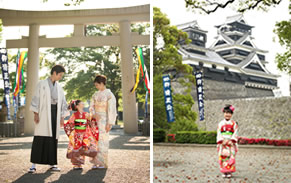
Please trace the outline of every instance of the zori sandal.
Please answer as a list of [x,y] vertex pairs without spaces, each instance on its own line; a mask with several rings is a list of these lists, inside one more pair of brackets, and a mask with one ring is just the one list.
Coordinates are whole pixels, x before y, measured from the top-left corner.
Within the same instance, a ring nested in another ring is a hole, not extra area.
[[29,173],[35,173],[36,172],[36,168],[30,168],[28,172]]

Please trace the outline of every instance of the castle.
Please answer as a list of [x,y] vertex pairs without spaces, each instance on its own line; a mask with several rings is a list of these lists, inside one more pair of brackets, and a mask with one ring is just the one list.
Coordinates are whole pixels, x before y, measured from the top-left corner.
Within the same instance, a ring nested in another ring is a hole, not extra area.
[[223,99],[248,98],[274,96],[273,90],[278,88],[277,85],[277,80],[278,76],[269,72],[266,68],[267,61],[265,55],[267,51],[257,48],[252,37],[252,30],[253,26],[247,24],[242,14],[228,17],[227,18],[224,24],[215,26],[217,29],[217,36],[213,44],[208,48],[206,48],[207,35],[207,31],[202,30],[198,25],[197,21],[194,21],[178,25],[177,27],[188,34],[188,38],[192,40],[191,44],[186,44],[181,40],[179,52],[182,55],[183,63],[192,66],[194,72],[197,71],[202,70],[204,83],[204,95],[206,100]]

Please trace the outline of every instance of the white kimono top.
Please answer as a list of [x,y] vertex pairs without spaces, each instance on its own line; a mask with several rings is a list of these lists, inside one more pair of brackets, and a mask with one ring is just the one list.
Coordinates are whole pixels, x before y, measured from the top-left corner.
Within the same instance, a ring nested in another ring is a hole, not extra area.
[[[105,106],[106,106],[104,110],[107,112],[107,116],[106,123],[109,124],[114,125],[116,120],[117,114],[116,103],[116,99],[110,89],[106,89],[103,91],[99,91],[95,92],[92,98],[90,105],[90,110],[94,115],[97,111],[96,112],[97,103],[100,103],[101,107],[102,105],[101,103],[105,102],[106,103]],[[102,109],[101,110],[102,112]]]
[[[39,123],[35,124],[34,136],[43,136],[52,137],[51,114],[51,96],[49,84],[47,79],[41,81],[37,84],[36,89],[31,101],[30,110],[39,114]],[[61,117],[64,117],[68,115],[67,108],[67,103],[65,97],[64,92],[62,88],[58,83],[59,82],[54,82],[57,87],[58,96],[57,109],[57,116],[56,135],[56,139],[60,138],[59,137],[60,131],[60,123]]]
[[238,126],[236,122],[232,120],[226,121],[225,119],[218,124],[217,133],[217,143],[223,143],[221,142],[225,139],[231,140],[235,143],[237,143],[238,139],[237,135],[238,131]]

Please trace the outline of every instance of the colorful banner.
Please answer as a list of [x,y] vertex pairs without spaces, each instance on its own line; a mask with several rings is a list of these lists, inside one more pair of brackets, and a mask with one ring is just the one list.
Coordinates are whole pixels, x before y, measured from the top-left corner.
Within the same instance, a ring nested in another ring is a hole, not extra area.
[[[18,97],[15,97],[14,95],[13,99],[14,113],[14,118],[15,120],[17,116],[18,104]],[[17,54],[16,61],[16,70],[15,83],[12,91],[14,91],[16,86],[17,81],[17,77],[18,63],[20,56],[20,52],[19,49]]]
[[23,92],[24,88],[24,82],[23,83],[22,90],[20,90],[21,84],[22,84],[22,80],[24,81],[23,70],[23,66],[24,62],[27,57],[27,52],[23,51],[24,52],[21,52],[20,57],[18,52],[18,54],[16,62],[16,67],[17,65],[16,72],[16,77],[15,86],[13,90],[13,94],[14,98],[18,95],[19,92]]
[[4,84],[4,100],[7,107],[7,119],[10,120],[11,120],[10,111],[10,94],[9,96],[10,90],[9,78],[8,65],[8,59],[7,50],[5,48],[1,48],[0,53],[0,59],[2,71],[2,73]]
[[[27,52],[24,51],[20,53],[19,49],[18,52],[16,60],[16,72],[15,81],[13,89],[13,98],[14,114],[14,118],[16,118],[16,116],[20,100],[20,93],[23,93],[25,88],[25,83],[24,79],[23,70],[24,61],[26,60],[27,56]],[[22,86],[22,88],[20,87]],[[21,88],[21,91],[20,89]]]
[[[145,90],[150,93],[150,83],[147,70],[146,67],[146,65],[144,63],[143,53],[141,48],[137,48],[136,50],[137,58],[138,56],[139,66],[137,72],[136,78],[136,82],[133,88],[130,90],[132,94],[135,91],[140,81],[143,81]],[[141,79],[140,76],[140,72],[141,74]]]
[[172,99],[171,88],[171,83],[170,76],[168,75],[164,75],[163,78],[164,97],[165,101],[165,105],[167,116],[167,121],[169,122],[173,122],[175,121],[173,105]]
[[147,118],[148,116],[148,92],[146,92],[145,101],[145,112],[144,117]]
[[197,95],[198,103],[199,115],[200,121],[203,121],[204,119],[204,95],[203,86],[202,71],[199,71],[194,73],[195,75],[196,81]]

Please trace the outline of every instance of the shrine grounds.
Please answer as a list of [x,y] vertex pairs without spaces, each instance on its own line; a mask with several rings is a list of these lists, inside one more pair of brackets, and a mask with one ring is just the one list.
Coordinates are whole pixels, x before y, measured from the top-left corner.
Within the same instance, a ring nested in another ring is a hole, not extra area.
[[154,144],[154,171],[153,173],[154,183],[164,182],[162,183],[189,182],[205,183],[209,182],[216,183],[224,182],[239,183],[291,183],[291,147],[264,146],[252,145],[240,145],[236,158],[236,165],[237,172],[233,174],[233,179],[222,178],[219,168],[217,153],[215,145],[205,145],[183,144],[174,144],[161,143],[157,144]]
[[34,174],[27,173],[30,166],[30,160],[31,144],[33,136],[13,138],[0,138],[0,170],[1,174],[0,179],[0,183],[8,183],[12,182],[19,183],[41,183],[56,182],[64,183],[68,182],[85,183],[89,182],[92,183],[99,183],[103,182],[110,183],[132,183],[136,182],[140,183],[149,182],[150,176],[150,141],[149,137],[124,135],[122,129],[115,129],[110,132],[109,166],[108,169],[91,170],[91,165],[87,158],[83,171],[76,170],[72,170],[72,166],[69,159],[66,159],[66,154],[68,142],[68,139],[63,130],[59,139],[58,150],[58,165],[62,172],[50,172],[47,165],[37,165],[37,172]]

